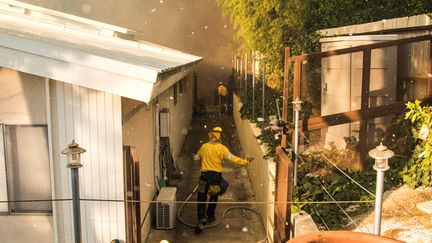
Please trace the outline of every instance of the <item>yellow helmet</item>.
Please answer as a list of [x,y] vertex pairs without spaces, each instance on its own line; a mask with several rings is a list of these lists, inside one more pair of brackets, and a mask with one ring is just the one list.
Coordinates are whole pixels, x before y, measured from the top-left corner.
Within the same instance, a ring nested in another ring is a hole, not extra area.
[[223,136],[222,132],[222,128],[220,127],[214,127],[208,134],[208,135],[210,139],[210,140],[214,141],[218,140]]
[[212,132],[222,133],[222,128],[220,127],[214,127],[212,130]]

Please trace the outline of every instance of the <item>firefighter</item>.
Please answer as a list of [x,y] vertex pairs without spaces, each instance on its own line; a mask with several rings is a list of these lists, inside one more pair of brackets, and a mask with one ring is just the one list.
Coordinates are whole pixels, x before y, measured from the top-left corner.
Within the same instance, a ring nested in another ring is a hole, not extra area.
[[193,159],[197,161],[201,159],[201,175],[198,184],[198,193],[197,202],[207,202],[208,196],[211,203],[208,204],[204,203],[198,203],[197,209],[198,219],[198,223],[194,233],[201,233],[207,223],[211,223],[215,221],[215,214],[216,204],[219,196],[224,194],[227,189],[229,184],[222,176],[222,164],[223,160],[228,160],[237,164],[247,166],[252,160],[252,158],[248,159],[242,159],[232,154],[221,142],[221,138],[223,137],[222,128],[218,127],[214,127],[208,134],[209,142],[202,145]]
[[219,111],[222,113],[226,113],[227,111],[227,97],[228,93],[227,89],[223,84],[223,82],[219,82],[218,88],[219,104]]

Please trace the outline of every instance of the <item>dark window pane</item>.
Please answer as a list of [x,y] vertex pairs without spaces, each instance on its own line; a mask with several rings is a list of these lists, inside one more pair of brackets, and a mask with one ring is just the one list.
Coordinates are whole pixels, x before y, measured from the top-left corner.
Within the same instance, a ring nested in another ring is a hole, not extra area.
[[174,105],[177,104],[177,83],[175,83],[173,87],[173,97]]

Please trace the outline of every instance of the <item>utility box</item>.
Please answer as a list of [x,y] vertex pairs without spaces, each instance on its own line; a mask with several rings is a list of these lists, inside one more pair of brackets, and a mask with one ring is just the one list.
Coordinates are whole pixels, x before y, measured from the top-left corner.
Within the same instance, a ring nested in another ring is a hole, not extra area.
[[307,213],[303,211],[298,212],[292,215],[293,229],[294,227],[293,233],[293,237],[296,237],[310,233],[319,231],[316,225],[311,216]]
[[157,198],[156,211],[156,229],[171,229],[175,228],[176,212],[176,195],[177,187],[162,187]]
[[160,133],[160,137],[169,137],[169,110],[166,108],[162,109],[161,110],[159,113],[159,119]]

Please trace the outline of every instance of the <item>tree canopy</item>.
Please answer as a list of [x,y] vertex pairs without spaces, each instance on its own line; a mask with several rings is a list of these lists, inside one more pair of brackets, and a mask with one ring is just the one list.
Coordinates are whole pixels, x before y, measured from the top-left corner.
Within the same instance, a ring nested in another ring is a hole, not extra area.
[[239,43],[240,51],[258,51],[266,54],[268,59],[269,77],[269,82],[280,82],[282,76],[284,47],[290,47],[293,54],[317,52],[319,47],[317,30],[355,24],[363,23],[385,19],[422,14],[432,12],[432,0],[402,0],[398,1],[390,0],[218,0],[219,5],[223,8],[225,14],[229,15],[236,30],[235,40]]

